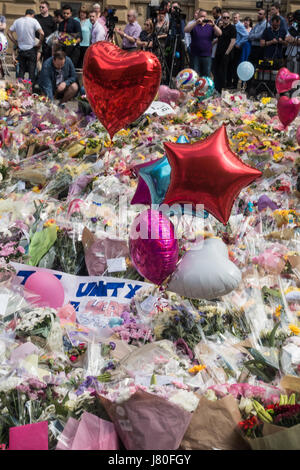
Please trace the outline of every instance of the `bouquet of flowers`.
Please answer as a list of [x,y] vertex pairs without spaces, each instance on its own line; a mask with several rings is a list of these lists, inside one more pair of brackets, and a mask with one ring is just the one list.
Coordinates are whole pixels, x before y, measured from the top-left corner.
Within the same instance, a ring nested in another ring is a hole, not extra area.
[[72,35],[64,32],[60,32],[57,39],[60,44],[66,46],[73,46],[77,44],[77,39]]

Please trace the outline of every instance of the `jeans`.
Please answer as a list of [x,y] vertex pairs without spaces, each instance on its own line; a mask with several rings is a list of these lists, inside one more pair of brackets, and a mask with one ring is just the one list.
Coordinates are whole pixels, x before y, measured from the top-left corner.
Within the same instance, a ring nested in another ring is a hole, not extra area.
[[19,78],[24,79],[25,73],[26,72],[28,72],[30,81],[34,84],[35,78],[35,73],[37,57],[37,50],[35,47],[31,49],[23,51],[24,50],[20,50],[18,55],[18,59],[19,69],[17,72],[17,78]]
[[210,77],[211,71],[211,67],[212,61],[211,57],[206,57],[192,56],[192,60],[191,64],[193,69],[197,72],[200,77]]

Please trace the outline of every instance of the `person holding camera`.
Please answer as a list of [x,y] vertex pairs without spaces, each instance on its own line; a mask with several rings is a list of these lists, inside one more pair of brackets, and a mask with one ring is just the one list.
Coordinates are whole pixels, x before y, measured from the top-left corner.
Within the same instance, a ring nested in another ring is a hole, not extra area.
[[137,41],[139,38],[142,30],[141,27],[137,21],[137,13],[134,9],[130,9],[127,14],[128,22],[123,31],[119,28],[115,29],[117,33],[121,36],[122,40],[122,49],[128,51],[137,51]]
[[211,73],[212,51],[212,43],[215,36],[219,38],[222,34],[221,29],[211,20],[207,18],[207,12],[201,8],[198,14],[198,18],[190,24],[185,27],[184,31],[191,34],[191,54],[192,62],[191,66],[199,75],[201,77],[205,76],[209,78]]
[[277,15],[273,15],[271,19],[271,26],[266,29],[263,34],[260,43],[261,47],[265,48],[264,53],[264,58],[269,59],[274,59],[276,62],[276,68],[280,68],[283,64],[283,48],[286,44],[285,40],[286,34],[284,29],[280,27],[281,23],[281,18]]
[[289,28],[285,40],[288,45],[286,54],[287,56],[287,67],[292,73],[296,73],[300,74],[300,10],[296,10],[293,14],[293,20],[292,24]]

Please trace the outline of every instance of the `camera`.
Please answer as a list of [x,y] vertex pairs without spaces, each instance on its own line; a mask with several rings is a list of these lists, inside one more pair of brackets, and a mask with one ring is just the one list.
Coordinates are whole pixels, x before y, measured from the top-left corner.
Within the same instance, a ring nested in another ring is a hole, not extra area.
[[171,13],[171,18],[172,16],[175,20],[180,22],[181,19],[185,20],[186,19],[186,15],[182,13],[182,10],[178,7],[174,6],[173,9],[173,11]]
[[263,7],[263,1],[256,1],[256,9],[262,9]]
[[108,14],[106,20],[106,25],[108,29],[110,29],[114,28],[115,24],[119,23],[118,22],[118,18],[119,17],[115,16],[116,9],[108,9]]
[[149,10],[149,14],[148,15],[152,20],[156,20],[158,14],[161,13],[166,13],[167,11],[167,6],[168,2],[167,2],[164,0],[163,0],[160,5],[153,5],[153,2],[151,2],[148,6]]

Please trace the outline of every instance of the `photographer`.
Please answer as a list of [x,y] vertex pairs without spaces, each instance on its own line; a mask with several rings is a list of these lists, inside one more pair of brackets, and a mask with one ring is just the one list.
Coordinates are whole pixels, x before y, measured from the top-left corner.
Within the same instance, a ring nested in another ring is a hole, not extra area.
[[288,44],[287,53],[287,68],[293,73],[300,73],[300,10],[296,10],[293,15],[294,21],[289,29],[285,39]]
[[286,34],[284,29],[280,28],[281,20],[278,15],[274,15],[271,19],[271,26],[266,29],[263,34],[260,43],[261,47],[265,47],[264,58],[269,59],[274,59],[277,63],[278,68],[283,65],[283,46],[286,45],[285,38]]
[[201,77],[204,76],[209,77],[211,72],[211,66],[212,42],[215,36],[220,37],[222,34],[221,28],[214,24],[212,20],[207,19],[207,11],[200,9],[198,19],[185,27],[184,31],[191,34],[191,53],[192,61],[191,66]]
[[[169,32],[168,36],[166,40],[166,45],[165,49],[167,66],[172,76],[176,76],[185,66],[185,55],[186,53],[184,40],[185,36],[184,30],[185,26],[185,15],[182,14],[179,2],[174,2],[171,7],[171,11],[169,27]],[[168,77],[168,81],[170,81],[171,77]]]
[[[184,40],[185,33],[184,32],[185,24],[185,20],[182,15],[181,12],[180,4],[177,2],[173,2],[171,8],[171,13],[169,21],[169,35],[173,38],[178,34],[180,34],[182,40]],[[180,28],[179,26],[180,23]]]
[[137,21],[137,13],[134,9],[130,9],[127,14],[128,22],[123,31],[119,28],[116,28],[116,32],[121,36],[122,40],[122,50],[133,51],[137,50],[137,41],[140,36],[142,30],[141,27]]

